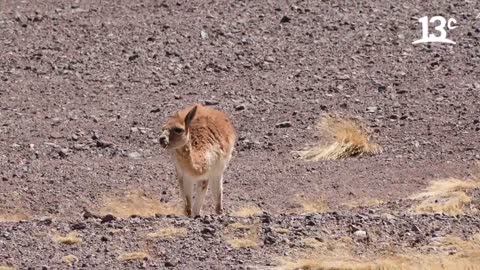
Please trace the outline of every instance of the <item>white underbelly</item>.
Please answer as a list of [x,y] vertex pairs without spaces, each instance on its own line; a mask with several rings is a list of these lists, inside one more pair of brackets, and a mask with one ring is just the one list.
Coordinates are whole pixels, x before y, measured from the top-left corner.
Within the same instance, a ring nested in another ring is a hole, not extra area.
[[222,176],[229,162],[231,155],[226,156],[220,149],[220,147],[212,147],[211,150],[206,152],[205,157],[207,164],[207,169],[205,173],[200,175],[194,175],[190,174],[188,170],[182,170],[180,164],[176,164],[178,173],[181,173],[183,178],[187,180],[195,182],[213,179]]

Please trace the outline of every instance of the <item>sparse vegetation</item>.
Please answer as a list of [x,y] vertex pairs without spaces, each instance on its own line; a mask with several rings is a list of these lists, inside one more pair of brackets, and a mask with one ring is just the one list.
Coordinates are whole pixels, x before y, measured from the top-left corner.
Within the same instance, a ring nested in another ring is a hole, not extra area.
[[227,233],[228,237],[226,242],[234,248],[254,248],[259,246],[259,239],[260,229],[258,224],[252,224],[234,223],[229,225],[227,229],[234,230]]
[[[347,252],[338,252],[337,248],[331,247],[325,251],[310,253],[302,259],[284,262],[283,269],[290,270],[308,269],[309,270],[374,270],[415,270],[419,269],[432,270],[480,269],[480,243],[472,241],[465,241],[457,237],[452,236],[448,236],[431,245],[439,252],[436,254],[426,254],[416,253],[412,251],[401,254],[381,256],[371,258],[367,257],[356,256],[346,247]],[[458,252],[453,255],[449,254],[453,247]],[[324,245],[317,244],[314,248],[323,247]]]
[[74,255],[70,254],[62,257],[62,261],[67,264],[71,265],[77,262],[78,262],[78,258]]
[[8,266],[4,265],[0,265],[0,270],[15,270],[15,268],[13,267]]
[[26,214],[22,212],[17,211],[13,212],[7,211],[1,211],[0,209],[0,223],[5,222],[15,222],[24,221],[29,219],[29,215]]
[[53,241],[60,244],[72,245],[74,244],[81,243],[82,241],[79,234],[76,232],[72,232],[66,235],[67,236],[56,235],[52,237]]
[[151,217],[157,214],[166,215],[170,214],[181,215],[183,213],[181,209],[171,204],[163,203],[158,199],[149,198],[146,194],[137,190],[128,193],[125,195],[106,199],[105,206],[99,210],[101,215],[110,214],[117,217],[126,218],[133,216]]
[[255,205],[247,205],[249,206],[245,206],[235,211],[232,215],[238,217],[247,217],[256,216],[262,214],[262,209]]
[[466,206],[470,205],[471,199],[467,194],[466,191],[479,187],[479,182],[462,180],[453,178],[443,180],[433,181],[425,191],[412,196],[410,199],[421,200],[419,204],[415,206],[414,212],[419,213],[442,213],[452,215],[464,214],[466,210]]
[[147,234],[147,237],[151,239],[168,238],[183,237],[187,236],[187,229],[185,228],[179,228],[171,226],[168,227],[159,229],[155,232]]
[[302,208],[301,212],[304,213],[323,213],[327,211],[329,209],[327,204],[325,200],[321,198],[312,198],[301,196],[297,196],[296,200],[297,202]]
[[137,252],[124,253],[119,256],[118,259],[118,260],[123,262],[127,261],[140,260],[145,260],[149,258],[149,254],[145,252],[141,251],[137,251]]
[[258,245],[258,238],[256,235],[252,234],[248,234],[247,236],[240,238],[232,238],[227,240],[227,243],[231,245],[232,247],[237,248],[250,248],[257,247]]
[[290,230],[286,228],[282,228],[274,227],[273,226],[272,231],[282,234],[287,234],[291,231]]
[[323,160],[331,160],[367,154],[376,154],[382,152],[382,148],[377,144],[371,142],[367,131],[359,122],[352,119],[348,119],[330,115],[324,115],[317,127],[321,136],[334,142],[328,145],[316,145],[297,152],[302,159],[314,161]]
[[352,209],[362,207],[370,207],[379,205],[383,203],[383,201],[378,199],[370,198],[365,198],[363,199],[358,200],[354,201],[352,201],[342,204],[346,207],[350,209]]

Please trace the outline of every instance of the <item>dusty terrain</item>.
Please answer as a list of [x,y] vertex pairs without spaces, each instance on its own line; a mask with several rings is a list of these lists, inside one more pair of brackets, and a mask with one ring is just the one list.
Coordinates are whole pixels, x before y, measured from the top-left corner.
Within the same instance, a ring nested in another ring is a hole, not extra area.
[[[480,1],[249,1],[0,1],[0,265],[21,269],[138,269],[267,269],[282,266],[281,259],[290,260],[308,253],[321,253],[322,249],[310,241],[344,243],[353,255],[363,258],[403,252],[434,253],[442,248],[426,248],[441,237],[454,236],[466,241],[480,233],[479,190],[474,188],[466,191],[471,200],[463,215],[417,214],[412,210],[418,202],[408,198],[428,186],[430,181],[452,177],[463,179],[475,178],[474,172],[480,153]],[[164,205],[180,205],[172,164],[157,140],[162,121],[174,111],[195,102],[212,105],[230,113],[238,131],[239,139],[232,163],[225,177],[225,202],[227,214],[221,217],[213,215],[212,207],[206,209],[206,217],[192,219],[160,211]],[[326,112],[359,117],[372,133],[372,140],[384,147],[382,154],[330,161],[308,162],[297,158],[294,152],[318,140],[314,126]],[[411,45],[421,35],[418,17],[439,15],[455,18],[460,26],[447,34],[458,44]],[[107,216],[110,207],[132,192],[142,199],[130,204],[139,211],[147,201],[153,210],[145,214]],[[187,233],[159,239],[147,235],[166,226],[185,228]],[[254,239],[252,247],[239,247],[228,240],[238,234]],[[66,244],[54,237],[75,232],[82,242]],[[234,211],[244,207],[261,209],[252,217],[238,217]],[[124,260],[123,253],[144,252],[145,259]],[[305,202],[319,202],[321,209],[305,214]],[[449,250],[447,254],[454,256],[458,251]]]

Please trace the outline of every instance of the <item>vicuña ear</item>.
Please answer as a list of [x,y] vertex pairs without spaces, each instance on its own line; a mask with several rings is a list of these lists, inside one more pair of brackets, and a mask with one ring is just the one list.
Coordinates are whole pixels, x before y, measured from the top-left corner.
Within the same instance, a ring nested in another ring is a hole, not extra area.
[[197,106],[194,106],[188,113],[185,118],[185,126],[188,128],[189,125],[195,116],[197,110]]

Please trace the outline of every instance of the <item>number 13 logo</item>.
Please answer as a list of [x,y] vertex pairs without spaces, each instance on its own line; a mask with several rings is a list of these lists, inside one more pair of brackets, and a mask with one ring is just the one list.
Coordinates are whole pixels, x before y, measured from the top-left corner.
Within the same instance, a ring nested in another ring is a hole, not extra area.
[[[413,42],[413,44],[425,43],[432,42],[438,42],[442,43],[457,44],[451,40],[447,38],[447,33],[446,29],[454,29],[458,26],[454,26],[451,24],[456,24],[456,19],[451,18],[447,21],[444,17],[440,16],[434,16],[428,20],[428,16],[424,16],[418,20],[422,25],[422,38]],[[429,32],[429,23],[435,24],[437,21],[440,24],[433,28],[441,34],[438,36]]]

